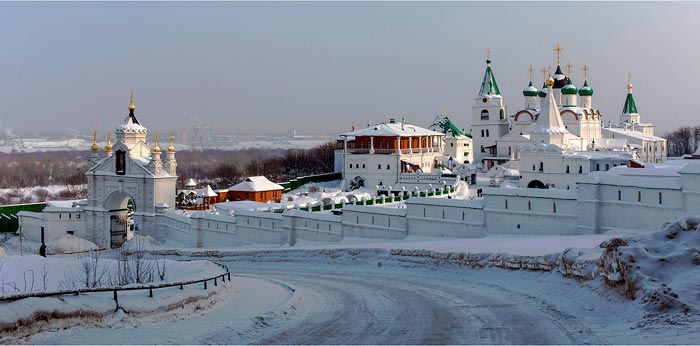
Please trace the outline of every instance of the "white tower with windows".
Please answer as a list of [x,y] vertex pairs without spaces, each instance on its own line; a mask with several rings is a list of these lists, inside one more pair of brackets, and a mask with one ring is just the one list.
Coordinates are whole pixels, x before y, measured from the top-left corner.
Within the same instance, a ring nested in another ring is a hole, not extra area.
[[472,108],[473,112],[472,123],[471,122],[473,144],[474,162],[482,164],[484,170],[490,169],[489,164],[483,159],[496,156],[496,140],[509,132],[509,125],[505,107],[492,70],[490,65],[491,61],[490,58],[486,60],[487,66],[483,81],[478,95],[475,99],[475,103]]

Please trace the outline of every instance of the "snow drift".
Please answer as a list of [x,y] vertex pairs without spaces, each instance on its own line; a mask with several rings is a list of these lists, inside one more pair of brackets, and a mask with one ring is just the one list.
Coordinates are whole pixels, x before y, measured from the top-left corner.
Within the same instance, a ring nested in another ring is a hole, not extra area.
[[600,244],[604,251],[598,262],[600,273],[610,287],[617,289],[630,299],[638,300],[648,310],[689,313],[700,309],[700,300],[697,295],[700,290],[700,231],[698,227],[700,223],[700,217],[686,217],[674,222],[663,224],[661,230],[647,236],[618,238],[611,239]]
[[67,254],[79,252],[89,251],[98,249],[98,246],[94,243],[85,239],[77,237],[69,234],[65,234],[53,242],[53,244],[49,245],[47,249],[47,253],[52,254]]

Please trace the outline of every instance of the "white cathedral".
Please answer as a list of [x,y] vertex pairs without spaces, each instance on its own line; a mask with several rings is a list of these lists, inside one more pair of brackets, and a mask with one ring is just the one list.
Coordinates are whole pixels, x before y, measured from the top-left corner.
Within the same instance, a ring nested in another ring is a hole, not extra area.
[[618,122],[604,122],[600,111],[592,106],[593,91],[585,75],[583,85],[579,90],[573,83],[571,76],[562,73],[559,55],[561,48],[557,47],[557,68],[555,74],[547,78],[541,90],[534,88],[532,80],[532,66],[530,70],[531,80],[523,92],[525,107],[508,117],[491,65],[491,59],[486,60],[487,65],[480,91],[472,108],[472,134],[474,150],[474,162],[485,171],[504,164],[520,172],[520,187],[572,189],[582,176],[591,172],[608,170],[615,167],[635,165],[643,167],[647,163],[662,163],[666,161],[666,140],[654,135],[654,125],[642,123],[632,93],[632,83],[627,84],[628,94]]

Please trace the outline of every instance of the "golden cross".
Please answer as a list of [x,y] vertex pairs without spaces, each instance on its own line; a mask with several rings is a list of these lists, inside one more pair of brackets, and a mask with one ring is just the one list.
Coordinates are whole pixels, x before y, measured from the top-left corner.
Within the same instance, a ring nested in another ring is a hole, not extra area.
[[530,81],[532,81],[532,77],[534,69],[532,65],[530,65],[528,69],[529,73]]
[[111,144],[111,132],[112,131],[108,132],[108,144]]
[[93,144],[96,144],[96,140],[97,130],[93,130]]
[[561,51],[564,49],[560,47],[559,43],[558,42],[556,46],[553,50],[556,52],[557,60],[557,65],[561,64],[560,63],[560,59]]
[[588,65],[583,64],[585,65],[582,68],[582,69],[584,73],[584,80],[587,80],[587,73],[589,69],[587,66]]
[[568,62],[566,66],[567,66],[567,74],[570,78],[571,74],[571,69],[573,65],[569,62]]
[[631,73],[628,73],[628,82],[631,83]]
[[158,132],[155,132],[155,147],[158,147]]
[[543,68],[539,71],[541,72],[543,77],[542,77],[544,81],[546,79],[546,75],[547,69],[545,67],[541,67]]
[[549,66],[547,68],[548,75],[551,76],[552,74],[552,68],[553,67]]
[[489,49],[487,49],[487,60],[490,60],[491,58],[491,50]]
[[446,118],[448,116],[448,112],[445,108],[444,110],[444,114]]
[[173,147],[173,133],[171,130],[169,133],[169,141],[170,139],[169,147]]

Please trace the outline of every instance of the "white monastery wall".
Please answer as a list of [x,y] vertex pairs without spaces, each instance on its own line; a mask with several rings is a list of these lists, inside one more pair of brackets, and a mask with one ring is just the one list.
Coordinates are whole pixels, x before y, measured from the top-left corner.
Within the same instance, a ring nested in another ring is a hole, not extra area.
[[291,246],[298,240],[321,241],[339,241],[343,239],[342,230],[342,217],[330,214],[309,212],[298,210],[289,210],[282,213],[283,219],[282,223],[286,234],[289,234],[289,242]]
[[401,209],[367,206],[346,205],[343,209],[342,222],[342,231],[343,237],[357,237],[368,238],[391,239],[400,239],[405,238],[407,234],[406,221],[406,209]]
[[486,233],[483,210],[483,200],[466,200],[429,198],[413,197],[406,201],[406,211],[407,233],[411,235],[446,237],[461,237],[466,238],[483,237]]

